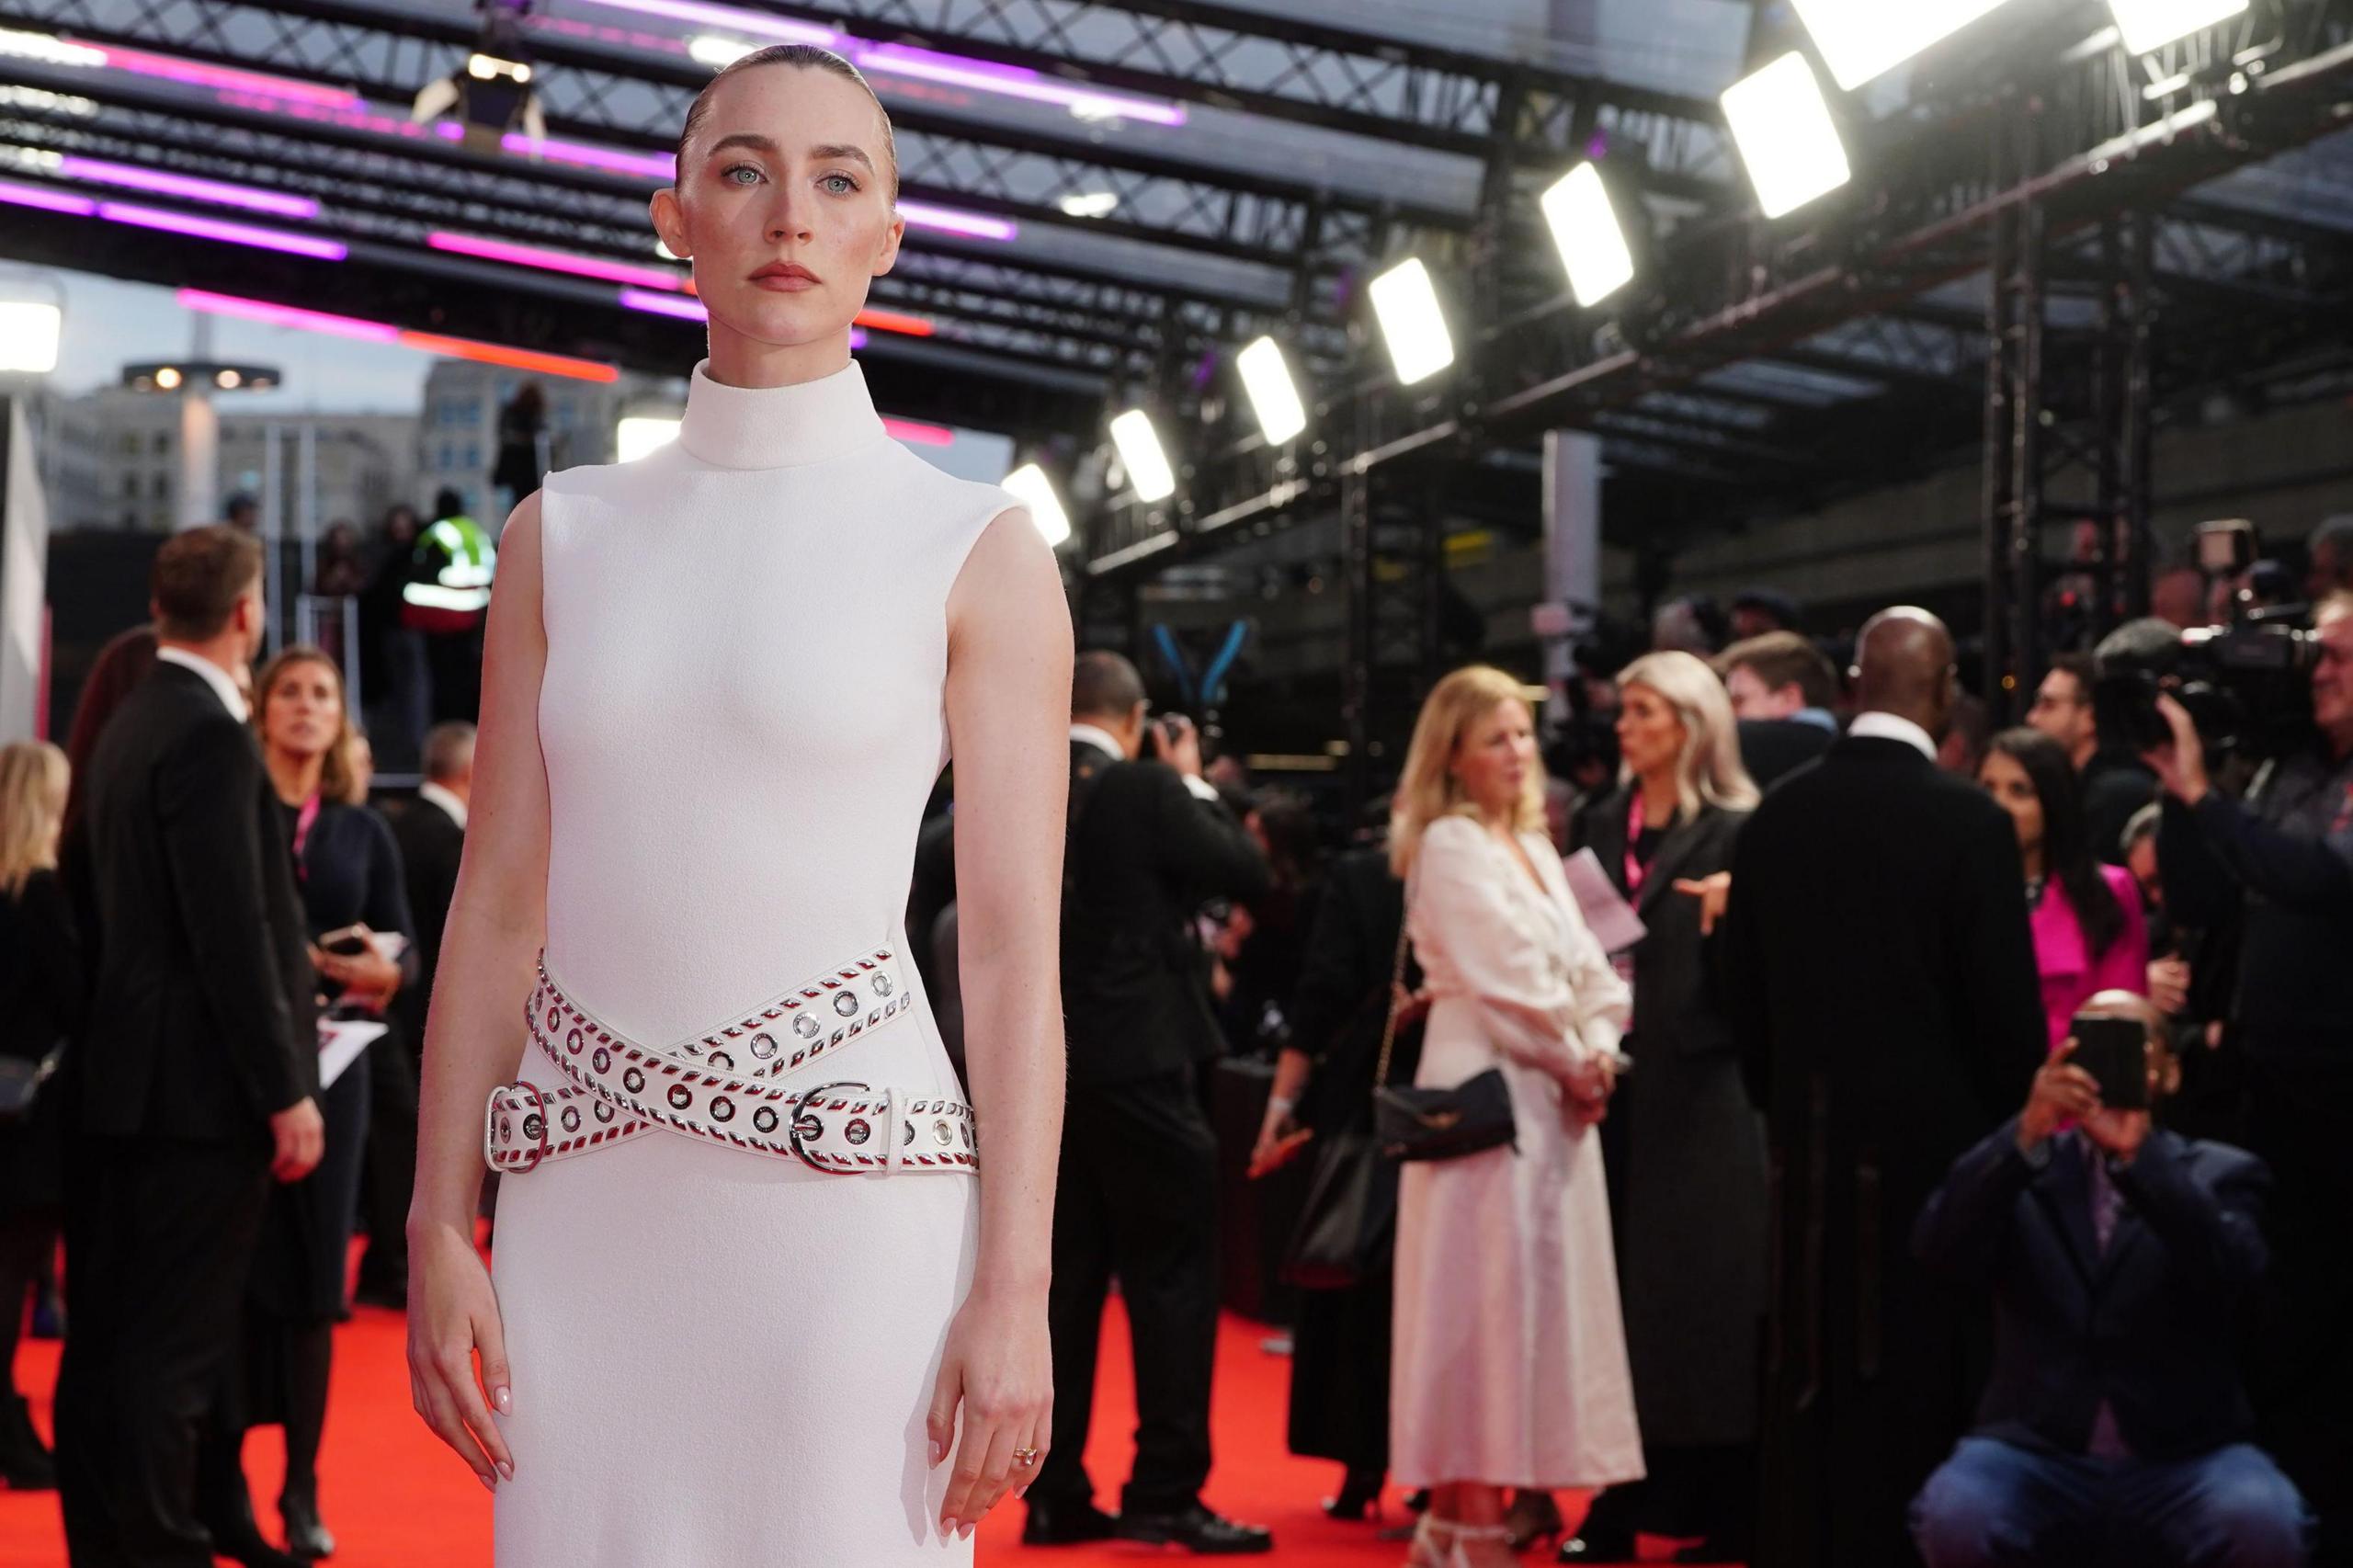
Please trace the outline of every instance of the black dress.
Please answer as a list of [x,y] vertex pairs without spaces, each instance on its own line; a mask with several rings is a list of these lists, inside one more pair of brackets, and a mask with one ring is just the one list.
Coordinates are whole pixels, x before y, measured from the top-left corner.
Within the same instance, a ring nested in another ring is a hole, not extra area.
[[[1368,1119],[1404,906],[1404,885],[1390,873],[1385,848],[1351,851],[1332,864],[1303,947],[1299,982],[1290,1006],[1291,1044],[1315,1057],[1314,1073],[1301,1096],[1296,1119],[1315,1135],[1307,1146],[1311,1159],[1332,1148],[1342,1133]],[[1296,1319],[1287,1443],[1293,1453],[1338,1460],[1354,1471],[1380,1474],[1387,1469],[1392,1280],[1385,1267],[1376,1277],[1347,1289],[1301,1290]],[[1420,1024],[1402,1028],[1392,1048],[1390,1081],[1410,1084],[1419,1057]],[[1410,989],[1419,979],[1409,955],[1405,980]],[[1386,1179],[1395,1181],[1395,1166],[1384,1165]]]
[[[68,898],[55,870],[38,869],[15,896],[0,895],[0,1054],[38,1062],[80,1028],[85,1003],[85,975]],[[28,1288],[56,1240],[63,1207],[63,1085],[54,1077],[37,1093],[31,1114],[19,1124],[0,1123],[0,1396],[9,1397],[7,1369],[13,1362]],[[0,1449],[6,1448],[19,1419],[13,1408],[0,1412]]]

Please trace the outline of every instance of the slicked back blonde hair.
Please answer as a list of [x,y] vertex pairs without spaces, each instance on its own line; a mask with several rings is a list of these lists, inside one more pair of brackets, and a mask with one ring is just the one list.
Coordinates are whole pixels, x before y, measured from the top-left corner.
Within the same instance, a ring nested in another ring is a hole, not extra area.
[[[1642,685],[1673,709],[1685,730],[1685,742],[1677,765],[1677,792],[1681,815],[1687,820],[1697,815],[1703,803],[1729,810],[1747,810],[1756,806],[1760,795],[1742,759],[1736,722],[1724,685],[1711,666],[1688,653],[1668,651],[1643,655],[1621,671],[1617,678],[1620,689]],[[1631,772],[1621,767],[1621,780],[1631,782]]]

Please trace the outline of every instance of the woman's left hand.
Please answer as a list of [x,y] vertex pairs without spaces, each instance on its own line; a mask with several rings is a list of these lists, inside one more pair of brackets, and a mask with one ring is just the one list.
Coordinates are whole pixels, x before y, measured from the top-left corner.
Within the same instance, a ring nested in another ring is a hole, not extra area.
[[1678,879],[1672,883],[1673,890],[1678,893],[1698,898],[1700,903],[1700,923],[1702,936],[1711,936],[1726,911],[1732,881],[1730,871],[1721,871],[1702,879]]
[[[1036,1477],[1051,1440],[1052,1376],[1044,1292],[1000,1291],[976,1285],[952,1321],[926,1420],[931,1463],[935,1468],[954,1452],[954,1466],[939,1517],[943,1532],[969,1535],[1007,1493],[1021,1496]],[[1015,1449],[1033,1450],[1026,1463],[1014,1460]]]

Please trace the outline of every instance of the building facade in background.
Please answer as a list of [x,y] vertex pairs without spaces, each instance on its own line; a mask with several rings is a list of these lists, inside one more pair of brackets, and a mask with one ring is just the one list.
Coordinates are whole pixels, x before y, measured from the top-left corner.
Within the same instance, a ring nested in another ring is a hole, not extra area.
[[495,532],[517,498],[492,487],[491,477],[498,458],[499,413],[525,382],[537,381],[546,401],[543,460],[548,471],[612,461],[614,434],[622,407],[641,383],[627,374],[617,383],[597,383],[565,378],[541,377],[503,367],[452,359],[437,362],[426,377],[423,407],[417,426],[419,506],[428,506],[440,488],[454,489],[464,500],[467,512]]

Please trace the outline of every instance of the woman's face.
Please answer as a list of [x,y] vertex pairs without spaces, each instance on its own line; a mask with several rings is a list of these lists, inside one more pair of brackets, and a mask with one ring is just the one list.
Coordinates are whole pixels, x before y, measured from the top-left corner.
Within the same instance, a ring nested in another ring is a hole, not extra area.
[[2040,850],[2044,835],[2043,810],[2031,779],[2022,765],[2004,752],[1989,751],[1979,767],[1979,782],[2000,806],[2011,815],[2021,851]]
[[264,741],[270,748],[295,757],[307,758],[324,754],[339,731],[343,712],[339,686],[333,669],[322,664],[305,661],[281,670],[270,689],[264,710]]
[[846,332],[866,301],[870,281],[893,266],[904,224],[896,217],[880,108],[863,87],[827,71],[779,65],[737,72],[716,85],[678,171],[676,187],[653,198],[653,222],[671,252],[692,260],[696,290],[710,310],[712,326],[778,348],[818,342]]
[[1623,764],[1638,778],[1654,777],[1663,771],[1671,774],[1678,762],[1688,740],[1688,731],[1672,704],[1648,686],[1635,684],[1625,687],[1616,727]]
[[1468,798],[1483,810],[1493,813],[1507,810],[1517,801],[1536,762],[1536,747],[1529,708],[1515,698],[1500,701],[1465,727],[1458,741],[1448,769]]

